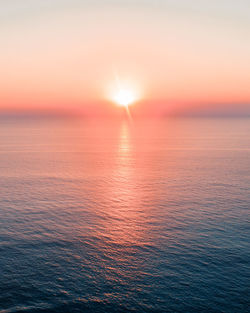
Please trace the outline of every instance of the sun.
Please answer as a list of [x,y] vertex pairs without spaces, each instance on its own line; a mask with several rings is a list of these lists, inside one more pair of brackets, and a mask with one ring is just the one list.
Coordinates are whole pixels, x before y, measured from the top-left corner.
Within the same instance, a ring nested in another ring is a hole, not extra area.
[[114,93],[113,97],[113,101],[119,105],[120,106],[127,107],[135,102],[137,99],[136,93],[131,89],[124,89],[120,88]]

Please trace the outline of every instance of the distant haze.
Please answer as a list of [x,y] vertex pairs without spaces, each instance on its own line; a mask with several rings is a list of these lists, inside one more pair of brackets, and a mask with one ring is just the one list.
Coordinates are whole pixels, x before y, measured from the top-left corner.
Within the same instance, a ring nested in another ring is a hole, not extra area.
[[117,108],[109,99],[107,95],[109,86],[114,80],[114,72],[118,74],[121,80],[128,81],[141,91],[141,99],[132,109],[137,115],[159,115],[176,114],[193,115],[197,114],[241,116],[250,114],[250,2],[246,0],[212,0],[208,1],[198,0],[133,0],[100,1],[58,0],[0,0],[0,29],[1,43],[0,66],[0,111],[59,111],[80,112],[87,115],[103,115],[116,114],[122,108]]

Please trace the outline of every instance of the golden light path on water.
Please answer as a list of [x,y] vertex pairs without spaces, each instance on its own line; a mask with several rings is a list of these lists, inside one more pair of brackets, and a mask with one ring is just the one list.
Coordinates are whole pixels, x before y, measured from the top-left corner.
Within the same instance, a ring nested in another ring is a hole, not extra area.
[[133,143],[131,139],[131,130],[127,122],[124,122],[120,127],[116,155],[114,161],[114,166],[112,172],[112,183],[106,191],[109,199],[113,199],[113,204],[109,208],[108,213],[110,216],[109,223],[106,225],[105,230],[106,235],[115,243],[121,246],[131,244],[138,244],[138,242],[144,241],[145,230],[147,229],[145,224],[144,215],[139,213],[138,209],[141,205],[142,196],[138,187],[138,181],[134,164],[135,159]]

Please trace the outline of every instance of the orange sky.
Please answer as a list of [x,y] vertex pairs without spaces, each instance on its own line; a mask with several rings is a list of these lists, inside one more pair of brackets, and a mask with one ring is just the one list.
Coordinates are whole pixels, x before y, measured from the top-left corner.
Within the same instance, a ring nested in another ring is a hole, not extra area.
[[45,1],[14,0],[0,2],[1,21],[0,92],[0,106],[1,110],[32,109],[54,109],[77,110],[89,114],[115,113],[117,109],[109,100],[111,87],[115,79],[115,72],[119,77],[120,81],[139,91],[141,100],[133,110],[139,114],[149,114],[201,110],[240,110],[250,112],[250,41],[250,7],[247,1],[214,1],[202,1],[192,0],[188,2],[179,0],[153,1],[148,0],[122,1],[87,1],[83,3],[75,0]]

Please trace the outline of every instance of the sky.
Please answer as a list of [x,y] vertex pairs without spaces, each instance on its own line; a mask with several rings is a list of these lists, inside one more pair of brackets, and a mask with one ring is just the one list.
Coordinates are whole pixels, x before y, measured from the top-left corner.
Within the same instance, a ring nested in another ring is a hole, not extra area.
[[78,111],[88,115],[115,114],[119,109],[112,101],[112,93],[115,93],[117,76],[120,83],[138,93],[138,103],[134,105],[135,114],[150,115],[180,113],[193,114],[197,113],[250,114],[250,0],[244,0],[98,0],[0,0],[0,111],[43,110],[59,110]]

